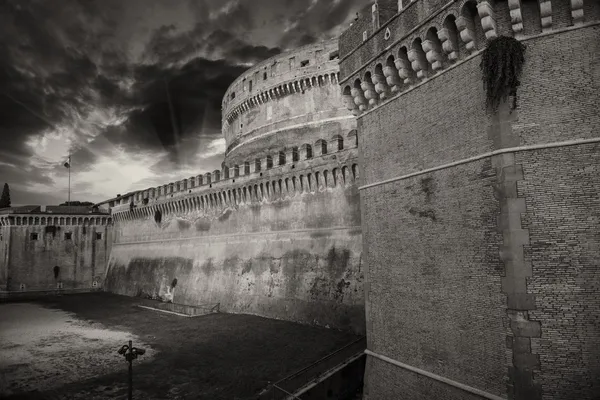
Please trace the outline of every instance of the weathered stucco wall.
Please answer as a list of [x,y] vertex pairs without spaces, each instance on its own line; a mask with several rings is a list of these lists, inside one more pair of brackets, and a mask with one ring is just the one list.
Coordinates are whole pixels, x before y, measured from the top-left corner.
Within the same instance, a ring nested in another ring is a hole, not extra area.
[[8,275],[8,264],[10,236],[10,230],[9,226],[0,226],[0,288],[5,288]]
[[[222,311],[249,313],[364,332],[364,308],[359,199],[356,181],[357,165],[338,154],[341,163],[332,170],[324,165],[278,176],[267,175],[246,184],[245,195],[235,198],[220,193],[237,192],[236,187],[222,188],[217,192],[208,188],[203,194],[193,193],[183,207],[175,209],[167,202],[147,207],[151,211],[137,210],[140,216],[129,218],[125,213],[117,215],[116,239],[104,288],[116,293],[137,296],[165,296],[176,278],[172,302],[184,304],[220,303]],[[161,223],[155,222],[155,210],[161,210]]]
[[[5,260],[0,278],[0,288],[12,291],[47,290],[56,289],[58,283],[62,283],[63,289],[76,289],[101,287],[106,271],[111,247],[112,231],[110,223],[103,225],[67,225],[63,224],[51,225],[39,225],[41,216],[31,217],[33,221],[36,217],[39,224],[26,225],[16,224],[17,219],[25,221],[29,220],[29,216],[14,215],[10,217],[11,225],[3,228],[3,239],[0,243],[0,256]],[[60,266],[59,277],[54,277],[54,266]],[[32,238],[32,233],[37,233],[37,240]],[[67,233],[71,234],[70,238],[65,237]],[[66,217],[62,217],[63,223]],[[25,285],[22,290],[21,285]]]

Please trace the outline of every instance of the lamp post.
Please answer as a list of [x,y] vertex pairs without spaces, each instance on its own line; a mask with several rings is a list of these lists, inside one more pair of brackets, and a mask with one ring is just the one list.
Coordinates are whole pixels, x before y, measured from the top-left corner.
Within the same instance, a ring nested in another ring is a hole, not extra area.
[[119,355],[124,355],[125,359],[129,362],[128,370],[129,372],[128,380],[129,384],[128,389],[128,400],[132,400],[132,361],[137,358],[138,355],[142,355],[146,352],[144,349],[132,347],[132,341],[130,340],[128,345],[123,345],[118,351]]

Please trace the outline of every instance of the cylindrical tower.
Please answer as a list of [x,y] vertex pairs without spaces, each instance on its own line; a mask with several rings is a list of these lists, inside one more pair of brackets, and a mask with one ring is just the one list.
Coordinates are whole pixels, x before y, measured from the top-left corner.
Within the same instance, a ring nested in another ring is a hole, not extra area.
[[222,106],[223,112],[222,129],[227,145],[225,165],[232,167],[246,163],[253,164],[254,160],[274,150],[279,151],[307,145],[313,147],[309,150],[318,154],[323,141],[335,141],[335,137],[345,138],[356,126],[355,120],[343,104],[338,84],[338,41],[336,39],[306,46],[271,58],[251,68],[234,81],[225,94]]

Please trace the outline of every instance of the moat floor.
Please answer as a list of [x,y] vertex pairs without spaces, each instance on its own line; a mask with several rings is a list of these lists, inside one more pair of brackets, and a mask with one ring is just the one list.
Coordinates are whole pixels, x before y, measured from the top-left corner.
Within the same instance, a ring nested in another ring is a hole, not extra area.
[[134,361],[134,399],[251,399],[270,382],[276,381],[357,339],[355,335],[332,330],[247,315],[215,314],[190,318],[139,308],[138,299],[104,293],[91,293],[56,297],[30,302],[0,304],[0,397],[6,400],[37,399],[82,399],[91,400],[127,398],[127,361],[116,351],[129,340],[133,340],[133,347],[143,347],[147,352]]

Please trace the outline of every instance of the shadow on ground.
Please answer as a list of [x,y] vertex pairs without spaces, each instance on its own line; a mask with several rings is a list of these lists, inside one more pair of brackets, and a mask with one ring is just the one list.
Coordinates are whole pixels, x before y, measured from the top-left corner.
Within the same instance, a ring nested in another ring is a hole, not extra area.
[[[218,314],[189,318],[138,308],[139,299],[105,293],[90,293],[49,298],[35,301],[45,307],[64,310],[94,326],[130,332],[148,344],[157,353],[151,362],[143,363],[134,361],[134,398],[150,400],[157,399],[251,399],[270,382],[276,381],[314,362],[333,351],[357,339],[353,334],[248,315]],[[123,399],[127,397],[127,374],[120,371],[65,385],[53,391],[21,393],[8,397],[4,400],[45,399],[84,399],[88,400]]]

